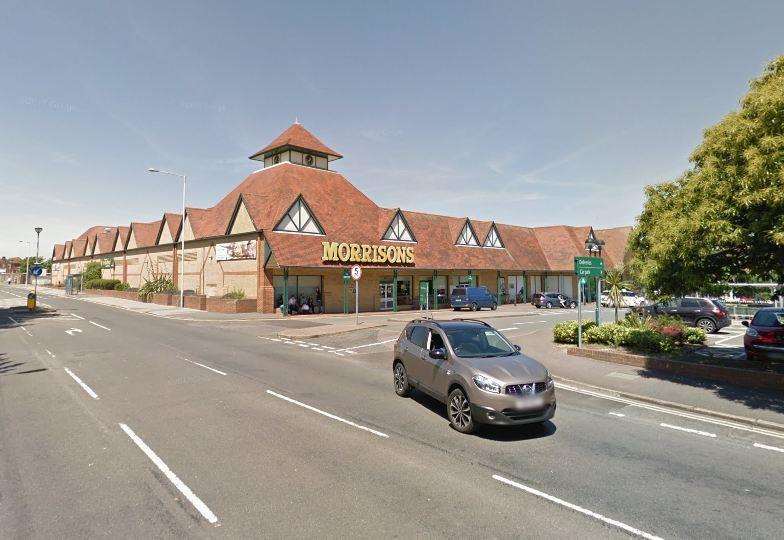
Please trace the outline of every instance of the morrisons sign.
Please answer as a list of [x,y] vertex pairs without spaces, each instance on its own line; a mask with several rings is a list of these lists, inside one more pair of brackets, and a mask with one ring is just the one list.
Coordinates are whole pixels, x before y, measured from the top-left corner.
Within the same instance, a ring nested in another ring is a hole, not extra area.
[[351,262],[377,264],[383,264],[414,265],[414,252],[413,247],[389,245],[375,245],[329,242],[322,242],[323,247],[322,262]]

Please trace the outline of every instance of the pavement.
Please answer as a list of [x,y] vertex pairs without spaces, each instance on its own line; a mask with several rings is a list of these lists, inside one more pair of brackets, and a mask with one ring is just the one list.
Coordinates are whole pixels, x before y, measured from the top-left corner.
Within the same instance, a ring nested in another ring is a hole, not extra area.
[[537,317],[526,314],[498,319],[493,324],[556,374],[578,383],[557,383],[558,413],[547,425],[513,429],[487,428],[469,437],[450,429],[442,405],[419,393],[405,400],[392,392],[390,350],[404,323],[391,323],[346,334],[307,339],[283,339],[278,333],[306,323],[298,319],[191,321],[136,312],[100,303],[42,294],[47,311],[34,314],[13,307],[22,303],[17,289],[0,288],[0,526],[7,537],[165,536],[244,537],[571,537],[779,537],[784,527],[780,471],[784,462],[784,435],[612,395],[613,387],[673,396],[672,401],[708,402],[738,412],[764,414],[779,420],[784,412],[776,395],[765,401],[750,390],[745,395],[632,373],[629,367],[564,356],[549,343],[554,322],[574,318],[574,312],[555,310]]

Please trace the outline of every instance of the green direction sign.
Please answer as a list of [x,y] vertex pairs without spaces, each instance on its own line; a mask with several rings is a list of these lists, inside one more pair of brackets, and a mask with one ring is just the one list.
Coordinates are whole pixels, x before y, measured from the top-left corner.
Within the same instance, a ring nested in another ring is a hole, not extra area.
[[595,257],[582,256],[574,258],[575,274],[582,277],[599,277],[603,275],[604,271],[604,263],[601,258]]

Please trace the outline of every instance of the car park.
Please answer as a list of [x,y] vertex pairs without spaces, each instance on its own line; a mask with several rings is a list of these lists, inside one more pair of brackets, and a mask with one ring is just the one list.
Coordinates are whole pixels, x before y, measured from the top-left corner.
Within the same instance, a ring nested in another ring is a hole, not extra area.
[[784,308],[762,308],[756,312],[751,321],[742,321],[743,325],[747,327],[744,337],[744,346],[747,360],[758,361],[784,360]]
[[533,298],[532,303],[536,308],[576,308],[577,304],[575,300],[565,294],[554,292],[545,292]]
[[668,315],[680,318],[685,324],[698,327],[708,333],[713,333],[732,324],[727,307],[720,301],[716,299],[689,297],[681,297],[639,307],[637,311],[655,316],[660,315]]
[[490,293],[487,287],[482,286],[478,287],[464,286],[458,286],[453,289],[451,295],[450,304],[453,309],[457,311],[464,309],[469,309],[472,311],[477,311],[483,308],[488,308],[492,310],[496,310],[498,305],[496,297]]
[[513,344],[486,322],[470,319],[457,319],[449,321],[435,321],[431,319],[417,319],[406,326],[394,346],[393,375],[395,392],[400,396],[408,396],[413,389],[420,390],[445,404],[448,419],[453,428],[463,433],[471,433],[481,424],[512,426],[545,422],[554,416],[556,408],[554,384],[547,369],[537,361],[522,354],[519,346]]
[[[621,290],[621,296],[622,300],[620,305],[617,307],[639,307],[647,304],[647,301],[644,296],[629,290]],[[600,300],[602,306],[607,307],[614,307],[614,304],[610,296],[608,291],[603,291]]]

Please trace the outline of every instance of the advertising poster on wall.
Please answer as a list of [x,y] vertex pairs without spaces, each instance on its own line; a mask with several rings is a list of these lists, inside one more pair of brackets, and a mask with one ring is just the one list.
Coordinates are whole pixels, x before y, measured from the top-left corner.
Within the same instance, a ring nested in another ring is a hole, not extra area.
[[256,259],[256,240],[250,240],[246,241],[216,244],[216,257],[217,261],[223,261],[249,259]]

